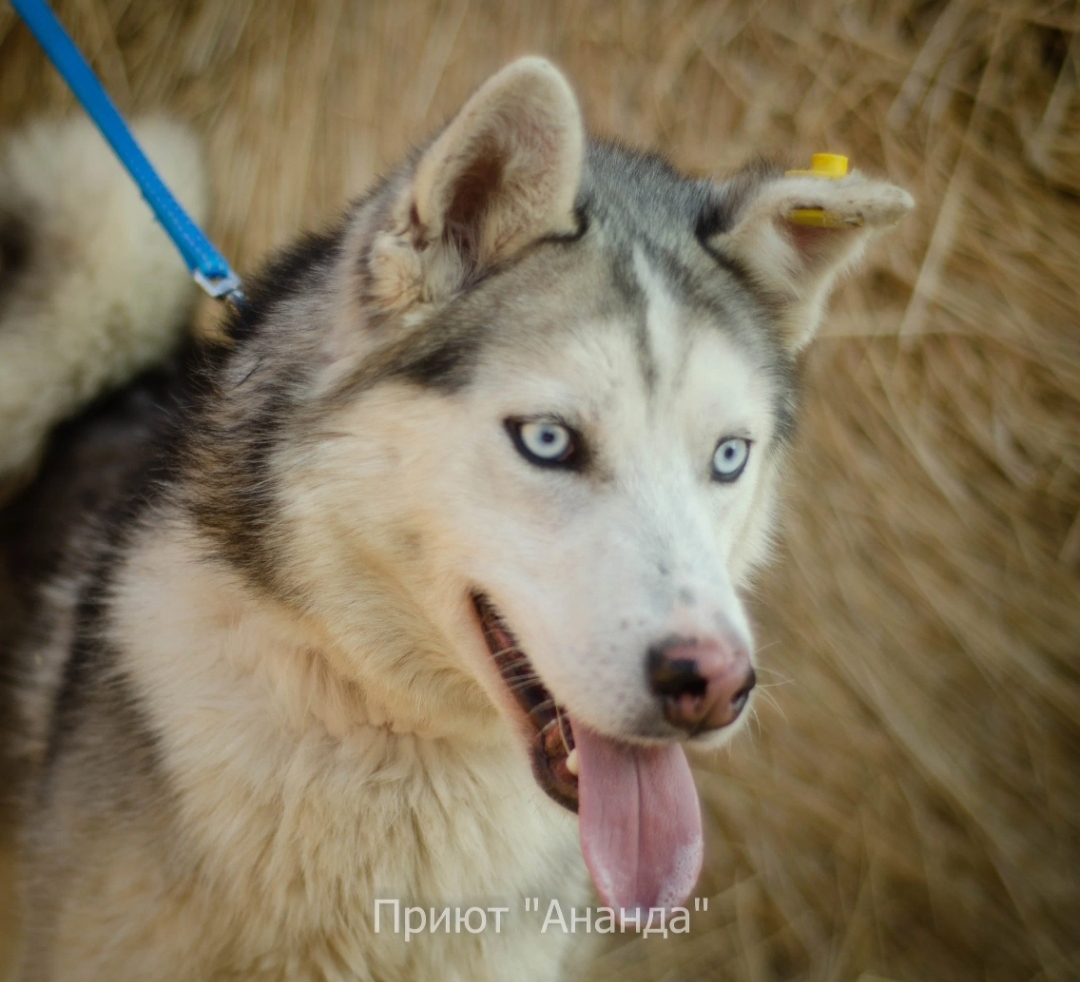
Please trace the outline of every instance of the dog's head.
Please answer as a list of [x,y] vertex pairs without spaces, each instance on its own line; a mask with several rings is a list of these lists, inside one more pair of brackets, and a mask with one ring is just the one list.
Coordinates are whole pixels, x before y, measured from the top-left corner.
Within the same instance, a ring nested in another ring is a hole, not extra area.
[[[422,701],[431,678],[477,682],[522,738],[541,786],[560,804],[580,812],[583,850],[602,895],[621,906],[675,904],[691,889],[701,861],[700,816],[682,744],[718,744],[738,725],[754,685],[751,631],[737,590],[767,550],[776,477],[792,427],[794,358],[813,333],[836,275],[857,258],[872,230],[894,223],[912,206],[905,191],[855,174],[833,181],[758,167],[722,184],[683,177],[658,159],[586,140],[577,103],[564,77],[546,61],[528,57],[492,77],[439,135],[356,209],[321,267],[320,305],[304,315],[327,324],[318,341],[319,376],[298,424],[307,437],[284,463],[301,475],[288,505],[302,532],[290,551],[313,595],[333,597],[339,619],[425,625],[422,653],[378,666]],[[350,584],[376,577],[401,616],[396,622],[350,599]],[[798,221],[798,211],[828,216],[814,228]]]

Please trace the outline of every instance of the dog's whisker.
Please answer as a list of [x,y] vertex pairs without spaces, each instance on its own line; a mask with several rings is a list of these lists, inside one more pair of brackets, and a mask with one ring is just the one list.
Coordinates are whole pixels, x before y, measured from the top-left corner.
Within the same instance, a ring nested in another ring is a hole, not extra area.
[[543,684],[539,677],[529,678],[506,682],[507,688],[512,692],[517,692],[535,686]]
[[573,749],[567,739],[566,731],[564,725],[564,717],[557,703],[555,706],[556,717],[558,721],[559,735],[568,756]]
[[515,646],[509,646],[493,652],[492,655],[496,660],[510,656],[515,656],[524,657],[520,649]]
[[553,709],[557,710],[557,706],[553,698],[548,698],[530,708],[530,715],[531,715]]

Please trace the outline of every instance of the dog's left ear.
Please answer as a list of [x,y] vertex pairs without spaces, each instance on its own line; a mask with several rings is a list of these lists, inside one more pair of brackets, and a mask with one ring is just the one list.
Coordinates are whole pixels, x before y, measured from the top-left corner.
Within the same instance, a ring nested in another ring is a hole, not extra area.
[[486,81],[421,156],[392,206],[391,226],[376,236],[371,257],[372,294],[387,307],[403,307],[415,302],[444,300],[477,275],[518,253],[524,246],[544,236],[575,231],[574,200],[580,183],[584,149],[584,129],[578,104],[565,77],[548,61],[533,56],[517,60]]
[[854,173],[837,179],[807,175],[791,175],[768,180],[736,178],[728,189],[736,211],[724,229],[708,238],[708,246],[742,268],[778,311],[783,340],[793,352],[801,348],[811,339],[821,320],[825,304],[840,274],[856,264],[873,232],[896,224],[914,205],[912,197],[901,188]]

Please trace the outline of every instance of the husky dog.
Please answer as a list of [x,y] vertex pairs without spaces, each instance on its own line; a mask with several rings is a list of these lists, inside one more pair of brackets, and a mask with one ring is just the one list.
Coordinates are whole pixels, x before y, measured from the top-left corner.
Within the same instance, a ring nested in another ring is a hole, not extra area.
[[[526,57],[489,79],[441,132],[349,210],[330,233],[307,238],[268,267],[228,326],[229,344],[192,352],[156,410],[161,425],[130,448],[127,488],[69,532],[57,570],[42,587],[33,630],[17,655],[19,723],[30,774],[24,799],[22,980],[172,979],[555,980],[569,937],[522,916],[525,896],[588,904],[588,877],[611,908],[674,907],[692,891],[704,854],[699,806],[684,748],[718,746],[744,717],[754,683],[751,631],[737,591],[767,553],[778,476],[793,432],[795,357],[814,332],[830,289],[875,229],[893,224],[912,206],[904,190],[854,174],[834,181],[757,166],[722,184],[683,177],[658,158],[586,139],[577,102],[564,77],[546,61]],[[394,933],[379,898],[430,909],[507,906],[500,930]],[[792,220],[807,208],[821,219],[815,228]]]

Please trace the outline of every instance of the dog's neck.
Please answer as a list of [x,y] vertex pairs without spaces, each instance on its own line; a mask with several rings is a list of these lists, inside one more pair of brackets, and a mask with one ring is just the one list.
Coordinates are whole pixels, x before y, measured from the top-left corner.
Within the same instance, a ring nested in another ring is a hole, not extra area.
[[180,517],[146,532],[132,544],[118,576],[110,630],[119,633],[121,650],[139,646],[138,670],[153,692],[181,699],[206,686],[193,703],[212,708],[234,686],[247,692],[246,706],[256,706],[286,732],[299,735],[315,731],[339,741],[366,727],[433,740],[450,740],[480,747],[508,739],[505,726],[477,684],[461,672],[451,670],[439,639],[423,632],[423,623],[402,615],[400,599],[384,595],[375,576],[357,579],[348,607],[312,604],[314,614],[267,594],[217,557],[206,536]]
[[[573,816],[551,803],[535,782],[528,763],[493,710],[479,714],[441,712],[430,680],[400,691],[363,670],[364,651],[344,649],[325,627],[264,596],[232,569],[207,555],[206,542],[180,520],[145,529],[132,543],[114,581],[107,626],[123,671],[158,742],[157,754],[174,793],[183,834],[202,851],[209,874],[262,911],[252,918],[290,925],[300,938],[318,935],[340,918],[344,901],[358,930],[366,931],[376,897],[405,897],[433,905],[449,897],[562,896],[570,903],[584,903],[584,880]],[[295,882],[344,884],[339,891],[295,891]],[[483,843],[483,849],[462,849],[460,842]],[[438,699],[454,698],[453,684]]]

